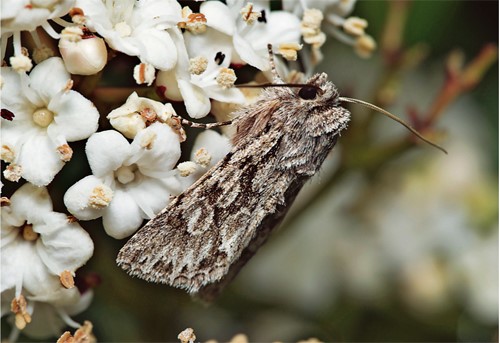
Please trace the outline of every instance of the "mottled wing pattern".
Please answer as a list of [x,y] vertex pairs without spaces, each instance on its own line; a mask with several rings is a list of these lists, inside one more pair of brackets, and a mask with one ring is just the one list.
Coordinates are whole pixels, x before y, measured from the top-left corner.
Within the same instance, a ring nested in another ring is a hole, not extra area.
[[174,199],[159,215],[138,231],[120,251],[117,260],[118,264],[129,273],[149,281],[163,283],[188,290],[193,293],[199,291],[200,287],[221,280],[234,262],[238,260],[246,247],[255,239],[259,227],[278,210],[285,207],[288,189],[296,187],[296,176],[292,173],[276,172],[277,152],[282,134],[279,130],[269,130],[247,144],[234,149],[222,160],[186,191]]
[[349,112],[338,106],[338,94],[333,84],[326,81],[326,74],[317,74],[308,81],[318,92],[314,99],[300,97],[300,92],[294,92],[286,88],[267,88],[256,103],[237,112],[237,132],[232,141],[234,146],[231,152],[194,184],[170,203],[163,211],[136,233],[120,251],[117,260],[118,264],[132,275],[137,276],[148,281],[163,283],[195,293],[208,300],[214,298],[265,241],[272,229],[278,225],[306,180],[316,173],[349,120]]

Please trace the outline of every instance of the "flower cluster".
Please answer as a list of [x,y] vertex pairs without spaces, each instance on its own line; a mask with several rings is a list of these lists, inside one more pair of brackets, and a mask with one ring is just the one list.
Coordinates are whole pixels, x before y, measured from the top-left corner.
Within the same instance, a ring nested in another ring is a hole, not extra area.
[[[25,329],[26,334],[36,337],[45,338],[55,335],[66,325],[80,326],[71,320],[69,315],[81,312],[91,303],[92,291],[81,293],[75,286],[74,278],[76,269],[83,265],[92,255],[94,247],[90,235],[71,217],[53,211],[51,198],[46,188],[26,183],[15,192],[2,206],[1,229],[1,257],[2,277],[1,281],[2,307],[2,315],[8,315],[14,318],[15,328],[11,334],[11,338],[15,337],[19,331]],[[50,321],[55,324],[47,329],[43,326],[43,321]],[[37,325],[28,325],[33,321]]]
[[[256,96],[234,87],[242,69],[266,73],[269,69],[267,45],[272,43],[275,53],[286,61],[278,61],[281,70],[293,69],[298,58],[308,75],[321,58],[320,48],[326,40],[326,28],[366,57],[376,46],[364,32],[367,23],[362,19],[346,16],[352,11],[355,1],[301,1],[300,6],[284,1],[282,10],[272,9],[270,1],[247,1],[239,0],[191,2],[185,8],[176,0],[92,0],[14,1],[4,0],[1,9],[1,89],[3,182],[12,189],[21,179],[25,183],[8,198],[2,198],[2,315],[13,317],[12,341],[21,331],[26,335],[43,338],[61,334],[64,325],[80,326],[69,317],[82,311],[90,304],[92,292],[75,288],[76,270],[87,262],[93,253],[93,242],[78,222],[100,218],[107,234],[118,239],[130,236],[148,219],[152,218],[175,196],[188,187],[230,150],[229,135],[210,131],[199,134],[189,160],[179,163],[182,142],[187,139],[177,110],[192,118],[202,118],[210,113],[217,118],[226,115],[228,110],[252,101]],[[85,154],[92,173],[63,190],[63,202],[70,215],[54,212],[47,185],[52,188],[58,182],[57,175],[77,154],[73,142],[85,140]],[[112,69],[120,54],[131,56],[136,62],[127,71],[136,83],[132,88],[104,88],[99,81],[108,69]],[[32,39],[28,41],[22,31],[28,32]]]

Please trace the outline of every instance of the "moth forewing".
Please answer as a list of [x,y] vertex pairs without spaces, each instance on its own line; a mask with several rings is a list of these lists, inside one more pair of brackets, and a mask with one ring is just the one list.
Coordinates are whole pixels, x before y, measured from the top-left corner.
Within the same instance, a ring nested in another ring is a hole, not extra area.
[[202,292],[205,298],[211,298],[219,292],[221,287],[231,280],[245,263],[266,240],[273,229],[280,223],[291,204],[306,181],[319,170],[325,158],[333,147],[340,132],[346,128],[351,113],[339,106],[338,93],[334,85],[328,81],[325,73],[312,76],[300,90],[286,87],[267,88],[253,105],[239,110],[236,116],[237,133],[233,139],[233,148],[223,159],[183,193],[178,196],[160,213],[135,234],[119,252],[117,263],[130,274],[154,282],[158,282],[185,289],[191,293]]

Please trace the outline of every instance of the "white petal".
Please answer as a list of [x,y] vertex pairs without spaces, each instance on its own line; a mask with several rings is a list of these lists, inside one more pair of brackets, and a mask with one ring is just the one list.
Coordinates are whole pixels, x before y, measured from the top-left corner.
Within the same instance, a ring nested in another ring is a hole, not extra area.
[[87,138],[97,130],[98,125],[99,113],[93,103],[84,97],[79,93],[73,90],[55,96],[49,104],[48,109],[55,113],[54,120],[48,127],[49,134],[53,135],[57,135],[61,134],[68,142],[71,142]]
[[[232,43],[232,37],[209,28],[203,35],[196,34],[192,34],[188,32],[184,33],[185,44],[189,55],[192,58],[199,56],[204,56],[208,61],[207,70],[212,70],[221,67],[228,67],[231,61]],[[225,57],[221,64],[216,63],[215,58],[218,52],[221,52]]]
[[56,1],[48,0],[46,5],[51,11],[49,18],[58,18],[68,14],[68,13],[72,7],[73,9],[75,2],[75,0],[62,0]]
[[[20,251],[16,247],[16,243],[4,246],[2,241],[1,261],[0,262],[1,264],[2,276],[0,280],[0,291],[3,292],[8,289],[16,287],[20,279],[22,282],[22,271],[19,267],[19,258],[25,258],[16,254]],[[14,228],[16,238],[19,234],[19,228]],[[2,225],[2,231],[4,231],[4,227]],[[2,235],[2,239],[4,238]]]
[[52,212],[53,208],[52,201],[46,187],[37,187],[29,183],[26,183],[17,190],[10,198],[12,212],[19,218],[24,218],[29,223],[39,222],[45,214]]
[[23,225],[26,221],[26,218],[14,215],[10,206],[3,206],[1,212],[1,235],[0,246],[3,247],[9,244],[13,241],[18,238],[19,234],[19,227]]
[[2,99],[1,97],[2,104],[22,103],[26,102],[21,91],[20,93],[21,85],[20,75],[9,67],[1,67],[1,76],[3,84],[1,88],[2,94]]
[[181,155],[180,143],[178,136],[168,125],[157,122],[138,133],[131,145],[135,155],[128,160],[128,164],[135,163],[137,164],[142,174],[149,176],[156,177],[166,176],[169,171],[173,169]]
[[30,74],[30,87],[38,92],[38,93],[44,100],[47,105],[51,98],[56,94],[65,88],[68,82],[71,78],[69,73],[66,71],[63,60],[58,57],[52,57],[35,66]]
[[[23,329],[23,334],[36,339],[46,341],[50,341],[51,338],[60,336],[64,329],[68,325],[62,318],[60,313],[65,311],[60,307],[65,306],[69,306],[69,304],[77,304],[81,297],[76,288],[68,289],[60,288],[59,290],[54,292],[49,296],[28,297],[28,301],[34,304],[31,323]],[[50,300],[57,299],[57,302]]]
[[100,0],[77,0],[75,7],[81,8],[88,19],[86,25],[93,31],[98,31],[102,35],[102,30],[107,30],[112,29],[111,14],[108,12],[104,2]]
[[26,0],[20,1],[22,0],[3,0],[0,4],[0,9],[1,21],[5,20],[15,18],[24,8],[28,3],[28,1]]
[[177,195],[183,190],[178,180],[173,176],[166,179],[161,179],[148,178],[146,179],[135,187],[127,188],[127,192],[134,200],[142,211],[144,219],[151,219],[165,207],[170,200],[170,195]]
[[143,221],[141,210],[131,196],[125,192],[120,190],[116,190],[113,200],[103,215],[103,225],[107,234],[116,239],[121,239],[129,236],[135,232],[141,225]]
[[[2,146],[6,146],[13,150],[14,155],[18,156],[19,152],[22,148],[23,142],[33,136],[42,134],[43,132],[40,127],[36,127],[31,119],[27,120],[22,120],[24,119],[17,120],[17,115],[21,112],[16,112],[16,118],[12,122],[8,121],[3,121],[1,128],[1,136]],[[27,113],[21,113],[22,117]],[[12,161],[6,160],[8,162]]]
[[125,103],[121,106],[113,110],[107,115],[107,119],[113,119],[122,116],[127,116],[134,112],[138,110],[140,104],[140,100],[143,99],[148,99],[146,98],[139,98],[138,94],[136,92],[132,92],[127,99]]
[[[20,238],[14,242],[14,243],[2,248],[2,274],[12,276],[12,279],[5,281],[5,285],[9,281],[11,282],[15,280],[16,288],[22,286],[23,290],[31,294],[36,295],[43,294],[61,288],[59,278],[52,274],[40,258],[33,246],[33,243]],[[37,225],[33,225],[34,230]],[[3,279],[1,284],[4,284]]]
[[268,43],[275,45],[282,43],[299,43],[301,34],[300,31],[300,20],[295,16],[289,13],[282,11],[272,11],[268,16],[268,23],[264,26],[265,30],[260,35],[258,31],[250,32],[249,37],[253,42],[259,40],[259,43],[252,45],[258,49],[266,49]]
[[[37,8],[33,6],[24,6],[22,10],[17,12],[14,20],[6,21],[4,25],[2,22],[2,35],[3,35],[9,32],[20,31],[31,31],[35,30],[38,26],[42,25],[50,16],[50,11],[44,8]],[[2,6],[5,0],[2,0]],[[5,6],[9,6],[6,3]]]
[[268,20],[267,24],[260,24],[242,36],[238,34],[233,37],[233,41],[235,49],[241,59],[259,69],[264,71],[269,69],[267,49],[267,44],[272,43],[275,47],[281,43],[298,43],[300,39],[300,20],[295,16],[289,13],[282,11],[273,11],[266,16]]
[[124,37],[120,36],[117,32],[113,30],[105,31],[102,34],[109,46],[115,50],[122,52],[130,56],[139,56],[141,52],[136,38],[128,36],[129,37]]
[[204,89],[208,97],[222,102],[240,104],[244,104],[246,100],[243,94],[239,89],[235,88],[224,89],[219,86],[212,86],[204,88]]
[[98,177],[104,176],[119,168],[122,164],[130,155],[131,150],[130,145],[126,139],[119,133],[113,130],[108,130],[93,134],[88,140],[86,146],[86,152],[93,174]]
[[177,52],[174,44],[168,32],[155,29],[149,29],[145,30],[138,30],[134,31],[134,35],[136,35],[136,44],[140,50],[140,57],[141,61],[146,62],[152,65],[157,69],[164,70],[169,70],[173,68],[177,60]]
[[[70,305],[79,301],[80,295],[77,288],[73,288],[67,289],[63,287],[59,284],[59,288],[58,286],[57,289],[48,289],[43,292],[39,292],[38,294],[26,296],[28,301],[46,302],[57,307],[61,307]],[[56,280],[59,281],[59,277],[55,277]]]
[[137,27],[144,25],[153,26],[160,30],[165,28],[175,26],[178,22],[182,20],[181,11],[182,9],[180,5],[177,1],[169,0],[149,0],[147,1],[137,2],[134,12],[132,13],[131,24]]
[[207,20],[207,26],[211,27],[221,32],[230,36],[234,33],[236,27],[234,21],[232,20],[233,16],[228,6],[218,1],[208,1],[202,3],[200,7],[200,13],[204,14]]
[[64,307],[69,316],[77,315],[87,309],[90,305],[93,299],[93,289],[89,289],[82,294],[80,294],[80,299],[77,303],[73,304],[65,305]]
[[203,89],[199,87],[192,84],[188,81],[178,80],[178,86],[183,98],[186,109],[190,117],[198,119],[203,117],[207,115],[210,111],[211,106],[210,101]]
[[247,63],[255,67],[260,70],[264,71],[269,69],[270,67],[268,60],[264,57],[258,54],[253,48],[249,41],[246,40],[238,34],[235,34],[233,37],[234,48],[241,59]]
[[36,241],[36,249],[41,259],[53,274],[59,275],[66,270],[73,272],[86,263],[93,253],[94,248],[93,243],[88,233],[76,222],[70,223],[66,215],[54,212],[45,216],[44,221],[44,225],[38,225],[34,230],[40,234],[40,238]]
[[71,186],[66,192],[64,196],[64,203],[70,213],[81,220],[90,220],[98,218],[102,216],[105,208],[97,208],[90,206],[89,201],[94,189],[103,186],[102,180],[92,175],[89,175]]
[[44,186],[49,184],[64,165],[64,162],[60,159],[55,147],[47,135],[42,135],[38,134],[31,137],[24,143],[20,152],[17,162],[22,168],[21,174],[24,179],[38,186]]

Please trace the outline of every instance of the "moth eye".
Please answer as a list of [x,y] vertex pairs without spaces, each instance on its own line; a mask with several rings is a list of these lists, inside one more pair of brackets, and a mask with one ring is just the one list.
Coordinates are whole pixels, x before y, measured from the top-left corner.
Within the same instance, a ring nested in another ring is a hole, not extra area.
[[305,100],[311,100],[317,97],[318,90],[316,87],[310,86],[305,86],[301,88],[298,93],[299,97]]

